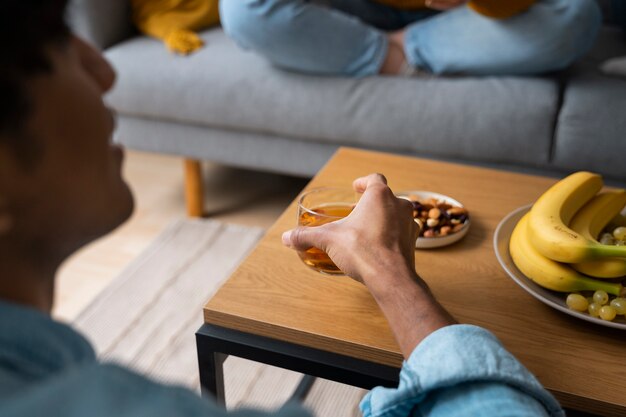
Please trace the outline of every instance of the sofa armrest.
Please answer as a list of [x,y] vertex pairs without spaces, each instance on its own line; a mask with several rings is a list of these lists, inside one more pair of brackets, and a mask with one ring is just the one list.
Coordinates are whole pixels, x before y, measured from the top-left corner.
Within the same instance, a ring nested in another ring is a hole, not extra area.
[[134,32],[131,19],[130,0],[71,0],[68,9],[68,24],[75,33],[99,48],[104,49],[131,36]]

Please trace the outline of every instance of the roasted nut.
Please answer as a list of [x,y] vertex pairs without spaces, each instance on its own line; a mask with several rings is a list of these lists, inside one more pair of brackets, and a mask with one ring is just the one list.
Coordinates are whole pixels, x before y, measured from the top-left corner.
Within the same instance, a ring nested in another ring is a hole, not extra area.
[[446,236],[461,230],[468,218],[468,212],[465,208],[453,206],[449,203],[432,198],[425,200],[418,200],[417,195],[409,195],[408,198],[413,203],[413,216],[416,221],[422,222],[423,226],[420,232],[420,237],[428,237]]
[[466,214],[467,212],[467,210],[462,207],[453,207],[449,209],[448,208],[447,213],[453,216],[457,216],[459,215]]
[[428,213],[428,217],[431,219],[438,219],[441,215],[441,210],[437,208],[432,208]]
[[438,225],[440,220],[432,218],[428,218],[426,222],[427,226],[431,228],[432,228]]

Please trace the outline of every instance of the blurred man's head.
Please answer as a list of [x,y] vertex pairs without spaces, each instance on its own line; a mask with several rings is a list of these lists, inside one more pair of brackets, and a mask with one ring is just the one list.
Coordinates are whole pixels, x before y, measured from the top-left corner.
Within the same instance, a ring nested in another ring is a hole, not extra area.
[[120,149],[112,146],[110,141],[114,126],[113,114],[103,105],[102,96],[113,84],[114,74],[111,68],[94,49],[72,36],[64,22],[66,0],[1,0],[0,5],[0,89],[0,267],[5,267],[17,257],[30,257],[41,263],[59,261],[84,244],[108,232],[125,220],[132,212],[132,196],[120,173],[122,155]]

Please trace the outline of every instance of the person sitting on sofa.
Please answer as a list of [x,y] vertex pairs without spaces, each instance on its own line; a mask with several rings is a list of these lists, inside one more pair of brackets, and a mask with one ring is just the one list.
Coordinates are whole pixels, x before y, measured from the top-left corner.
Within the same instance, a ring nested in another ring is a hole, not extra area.
[[[311,415],[297,404],[288,404],[272,414],[247,409],[230,413],[184,388],[161,385],[122,367],[98,362],[91,344],[69,326],[51,319],[56,272],[62,262],[78,249],[115,228],[128,219],[133,207],[132,195],[121,175],[122,150],[110,143],[115,121],[102,96],[113,86],[114,71],[97,51],[71,34],[62,20],[67,0],[5,0],[0,3],[0,37],[15,41],[2,43],[0,70],[0,221],[0,416],[85,417],[176,416],[305,417]],[[364,194],[351,215],[342,221],[310,230],[297,229],[284,234],[284,243],[294,248],[314,245],[325,249],[342,269],[367,286],[385,314],[406,359],[397,389],[376,388],[361,402],[364,416],[565,416],[558,403],[518,361],[487,330],[474,326],[457,324],[434,298],[414,268],[414,243],[417,232],[410,203],[394,196],[382,175],[374,174],[355,180],[355,189]]]
[[316,0],[220,0],[220,17],[224,31],[242,47],[257,52],[278,67],[303,73],[360,77],[378,74],[411,74],[418,71],[436,74],[497,75],[528,75],[563,69],[590,49],[601,24],[601,13],[595,0]]

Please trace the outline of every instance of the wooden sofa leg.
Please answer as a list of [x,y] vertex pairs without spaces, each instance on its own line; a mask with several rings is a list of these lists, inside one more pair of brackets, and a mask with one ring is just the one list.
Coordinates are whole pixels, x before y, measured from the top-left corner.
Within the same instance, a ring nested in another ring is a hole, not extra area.
[[185,172],[184,176],[185,186],[185,194],[187,213],[189,217],[201,217],[204,211],[203,200],[202,171],[201,161],[190,159],[185,159],[184,162]]

